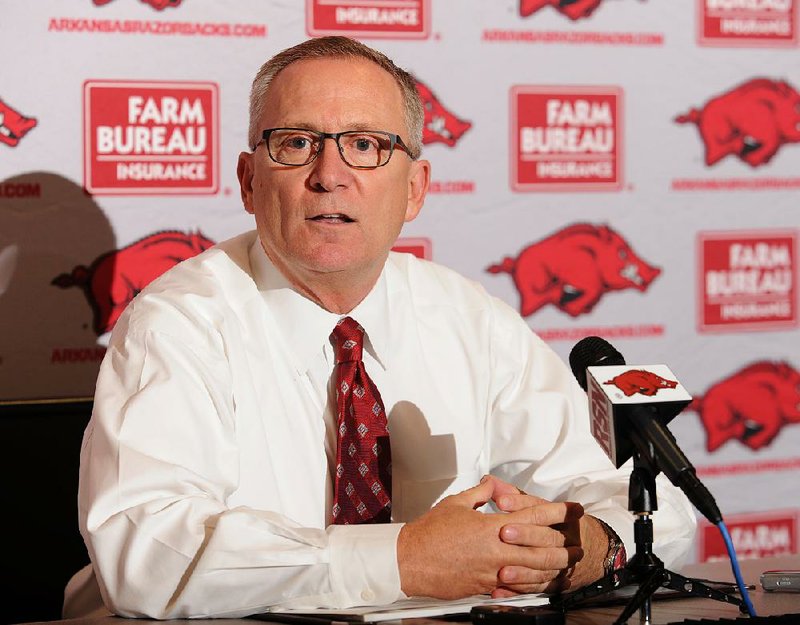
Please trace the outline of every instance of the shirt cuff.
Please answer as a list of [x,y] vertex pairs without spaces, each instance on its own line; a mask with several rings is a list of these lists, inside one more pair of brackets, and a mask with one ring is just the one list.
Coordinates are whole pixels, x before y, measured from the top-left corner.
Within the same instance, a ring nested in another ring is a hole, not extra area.
[[406,596],[401,591],[396,545],[398,536],[403,524],[387,523],[364,525],[330,525],[327,529],[329,536],[331,586],[335,596],[340,597],[342,605],[353,606],[368,606],[389,604]]

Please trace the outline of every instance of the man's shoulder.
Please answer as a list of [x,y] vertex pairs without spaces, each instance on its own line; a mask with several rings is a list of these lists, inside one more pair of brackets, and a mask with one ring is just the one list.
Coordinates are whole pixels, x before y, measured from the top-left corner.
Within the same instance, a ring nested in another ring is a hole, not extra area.
[[390,305],[407,311],[414,318],[427,320],[426,326],[437,328],[437,332],[451,332],[460,333],[468,340],[480,343],[478,338],[484,330],[496,341],[520,344],[533,335],[527,323],[515,309],[499,298],[487,292],[482,284],[446,266],[418,258],[410,254],[391,253],[387,264],[390,299]]
[[257,292],[250,265],[249,251],[256,238],[255,232],[248,232],[217,244],[195,256],[178,263],[144,288],[128,306],[120,321],[138,327],[157,328],[161,325],[167,327],[171,318],[196,322],[203,318],[214,318],[239,307]]
[[441,306],[465,309],[486,309],[501,310],[504,315],[510,312],[515,318],[520,316],[500,299],[488,293],[481,283],[465,276],[451,268],[441,264],[419,258],[411,254],[392,252],[389,257],[388,264],[401,286],[418,306]]
[[178,263],[153,281],[143,289],[140,295],[168,294],[176,298],[190,296],[198,291],[205,291],[216,288],[224,289],[231,280],[238,283],[252,282],[252,272],[249,259],[249,251],[256,237],[256,233],[251,231],[216,244],[200,253]]

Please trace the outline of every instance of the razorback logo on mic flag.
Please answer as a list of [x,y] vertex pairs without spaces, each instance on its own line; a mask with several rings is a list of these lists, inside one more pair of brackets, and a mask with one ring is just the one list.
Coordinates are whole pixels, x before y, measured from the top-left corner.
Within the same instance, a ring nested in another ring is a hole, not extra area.
[[623,180],[622,149],[622,90],[616,87],[516,86],[510,90],[511,111],[510,130],[511,189],[519,191],[620,190]]
[[647,370],[641,369],[630,369],[604,382],[607,385],[613,385],[624,393],[628,397],[638,394],[649,396],[654,396],[662,389],[673,389],[678,385],[677,381],[667,379]]
[[638,257],[625,239],[608,226],[581,223],[571,225],[523,249],[516,258],[507,257],[501,262],[487,267],[489,273],[510,273],[520,295],[520,314],[528,316],[549,304],[573,317],[589,313],[605,294],[612,291],[632,288],[644,292],[661,271]]
[[800,372],[786,362],[758,361],[747,366],[708,388],[702,396],[696,397],[689,407],[698,413],[706,433],[706,449],[712,453],[731,440],[736,440],[755,451],[770,445],[785,425],[800,423]]
[[98,336],[111,331],[123,311],[133,298],[152,281],[181,261],[192,257],[216,244],[200,232],[186,233],[179,231],[163,231],[151,234],[123,248],[106,252],[95,259],[89,266],[78,265],[69,272],[58,275],[52,280],[52,284],[63,289],[74,287],[82,289],[93,311],[93,328]]
[[741,232],[698,233],[698,328],[704,332],[728,332],[777,329],[797,327],[798,283],[797,234],[793,231],[741,231]]
[[25,116],[0,99],[0,142],[10,147],[16,147],[24,136],[37,125],[37,119]]
[[797,44],[797,8],[798,0],[696,0],[697,6],[698,42],[704,45],[723,46],[758,46],[771,47],[792,46]]
[[423,144],[443,143],[449,147],[454,147],[463,134],[472,127],[471,122],[461,119],[443,105],[439,99],[425,83],[415,78],[416,88],[422,102],[424,111]]
[[519,8],[519,12],[522,17],[526,17],[546,7],[551,7],[563,15],[574,21],[590,17],[595,10],[599,7],[603,0],[520,0]]
[[618,469],[632,455],[634,447],[630,437],[623,434],[629,427],[630,409],[645,404],[652,407],[655,415],[665,426],[689,404],[692,398],[666,365],[656,364],[652,365],[612,365],[590,366],[586,369],[587,392],[589,405],[591,431],[594,437]]
[[123,81],[89,80],[84,83],[83,105],[84,111],[84,186],[90,193],[100,195],[136,195],[213,194],[218,190],[219,140],[218,88],[216,84],[199,82]]
[[696,124],[705,149],[705,164],[710,167],[729,155],[733,155],[754,168],[767,164],[784,144],[800,142],[800,93],[786,81],[766,78],[753,78],[722,94],[711,98],[700,108],[692,108],[687,112],[676,117],[675,122],[682,124]]
[[[177,7],[181,4],[182,0],[141,0],[141,2],[145,3],[158,10],[163,10],[169,7]],[[102,6],[107,4],[113,0],[93,0],[95,5]]]
[[587,380],[591,377],[600,390],[616,405],[635,405],[643,403],[668,406],[675,411],[669,415],[670,420],[691,402],[692,398],[668,366],[662,364],[644,365],[624,365],[611,365],[591,366],[587,368]]
[[309,36],[340,35],[355,37],[362,37],[408,39],[424,39],[430,35],[430,0],[404,0],[400,1],[372,0],[306,0],[306,29]]

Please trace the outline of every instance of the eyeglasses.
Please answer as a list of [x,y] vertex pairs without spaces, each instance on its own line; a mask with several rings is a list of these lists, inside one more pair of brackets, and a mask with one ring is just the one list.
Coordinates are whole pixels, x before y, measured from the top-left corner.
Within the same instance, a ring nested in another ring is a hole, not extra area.
[[337,133],[325,133],[299,128],[271,128],[263,131],[261,140],[253,146],[253,152],[262,141],[267,147],[270,158],[277,163],[290,166],[302,166],[311,163],[323,149],[325,139],[329,138],[335,140],[341,157],[346,164],[357,169],[372,169],[386,165],[391,157],[395,147],[405,152],[412,158],[409,149],[398,135],[381,131],[349,131]]

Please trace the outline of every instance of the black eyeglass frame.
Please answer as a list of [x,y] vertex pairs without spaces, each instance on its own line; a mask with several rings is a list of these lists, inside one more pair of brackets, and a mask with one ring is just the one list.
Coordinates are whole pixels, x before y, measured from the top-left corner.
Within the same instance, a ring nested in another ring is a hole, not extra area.
[[[263,129],[261,140],[252,146],[253,153],[262,142],[266,145],[268,154],[271,160],[278,164],[291,167],[302,167],[313,162],[324,148],[324,141],[329,138],[334,140],[341,158],[345,164],[355,169],[370,170],[385,166],[390,161],[395,149],[398,148],[406,153],[411,159],[415,160],[410,150],[399,135],[385,131],[363,130],[352,130],[335,133],[328,133],[311,130],[306,128],[284,127]],[[273,132],[286,130],[291,131],[298,131],[310,134],[318,138],[319,148],[306,163],[296,164],[286,163],[279,161],[272,155],[269,145],[269,137]],[[372,166],[354,165],[347,161],[344,155],[343,149],[339,141],[339,137],[352,134],[373,134],[385,136],[389,141],[389,155],[384,163]]]

